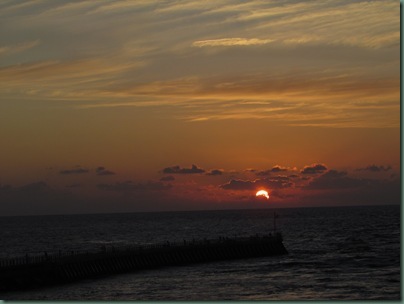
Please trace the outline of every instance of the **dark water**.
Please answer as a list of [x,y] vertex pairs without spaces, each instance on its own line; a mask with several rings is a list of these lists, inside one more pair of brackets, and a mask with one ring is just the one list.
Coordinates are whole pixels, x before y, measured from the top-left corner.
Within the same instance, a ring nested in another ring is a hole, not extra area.
[[[27,300],[223,300],[229,299],[242,300],[397,300],[401,299],[400,268],[400,206],[373,206],[362,207],[278,209],[277,228],[282,231],[285,245],[289,252],[287,256],[228,261],[144,271],[92,280],[86,280],[66,285],[29,291],[0,294],[0,299]],[[123,246],[129,244],[140,244],[197,239],[251,235],[267,233],[273,229],[273,210],[239,210],[227,211],[113,214],[22,217],[0,217],[1,257],[22,255],[28,252],[38,253],[62,250],[97,250],[102,246]]]

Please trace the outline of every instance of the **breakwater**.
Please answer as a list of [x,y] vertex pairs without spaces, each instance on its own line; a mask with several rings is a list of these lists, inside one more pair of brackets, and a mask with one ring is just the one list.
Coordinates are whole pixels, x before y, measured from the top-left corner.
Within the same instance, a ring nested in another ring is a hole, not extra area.
[[98,252],[61,252],[50,254],[46,253],[40,256],[26,256],[17,258],[0,260],[0,291],[5,291],[25,289],[71,282],[81,279],[155,268],[167,266],[174,266],[223,260],[240,259],[287,254],[287,251],[282,242],[282,235],[278,233],[274,235],[255,236],[240,238],[221,238],[212,240],[186,241],[178,243],[170,243],[142,246],[129,246],[118,248],[105,248]]

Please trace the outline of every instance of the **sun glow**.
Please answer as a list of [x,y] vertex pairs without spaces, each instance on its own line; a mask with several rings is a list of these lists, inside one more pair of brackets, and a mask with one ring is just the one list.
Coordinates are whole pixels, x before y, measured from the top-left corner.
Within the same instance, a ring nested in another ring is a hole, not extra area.
[[267,199],[269,199],[269,195],[267,191],[263,190],[260,190],[256,192],[256,197],[263,196]]

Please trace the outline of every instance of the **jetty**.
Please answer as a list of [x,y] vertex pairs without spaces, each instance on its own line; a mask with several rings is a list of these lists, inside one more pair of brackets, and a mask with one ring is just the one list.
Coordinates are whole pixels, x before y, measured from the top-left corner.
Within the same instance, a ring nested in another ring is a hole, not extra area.
[[115,274],[131,272],[169,266],[176,266],[225,260],[253,258],[288,254],[283,244],[282,235],[278,233],[260,236],[240,237],[197,240],[178,242],[172,243],[168,242],[160,244],[139,246],[139,245],[120,247],[116,248],[112,246],[95,252],[58,252],[32,256],[28,254],[22,257],[0,259],[0,292],[28,289],[72,282],[82,279],[95,278]]

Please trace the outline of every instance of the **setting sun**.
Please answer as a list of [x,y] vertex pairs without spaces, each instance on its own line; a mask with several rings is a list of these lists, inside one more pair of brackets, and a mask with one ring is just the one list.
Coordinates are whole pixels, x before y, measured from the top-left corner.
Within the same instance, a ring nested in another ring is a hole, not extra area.
[[257,197],[259,196],[263,196],[267,198],[265,199],[269,199],[269,195],[267,191],[263,190],[258,190],[260,191],[257,191],[256,195]]

